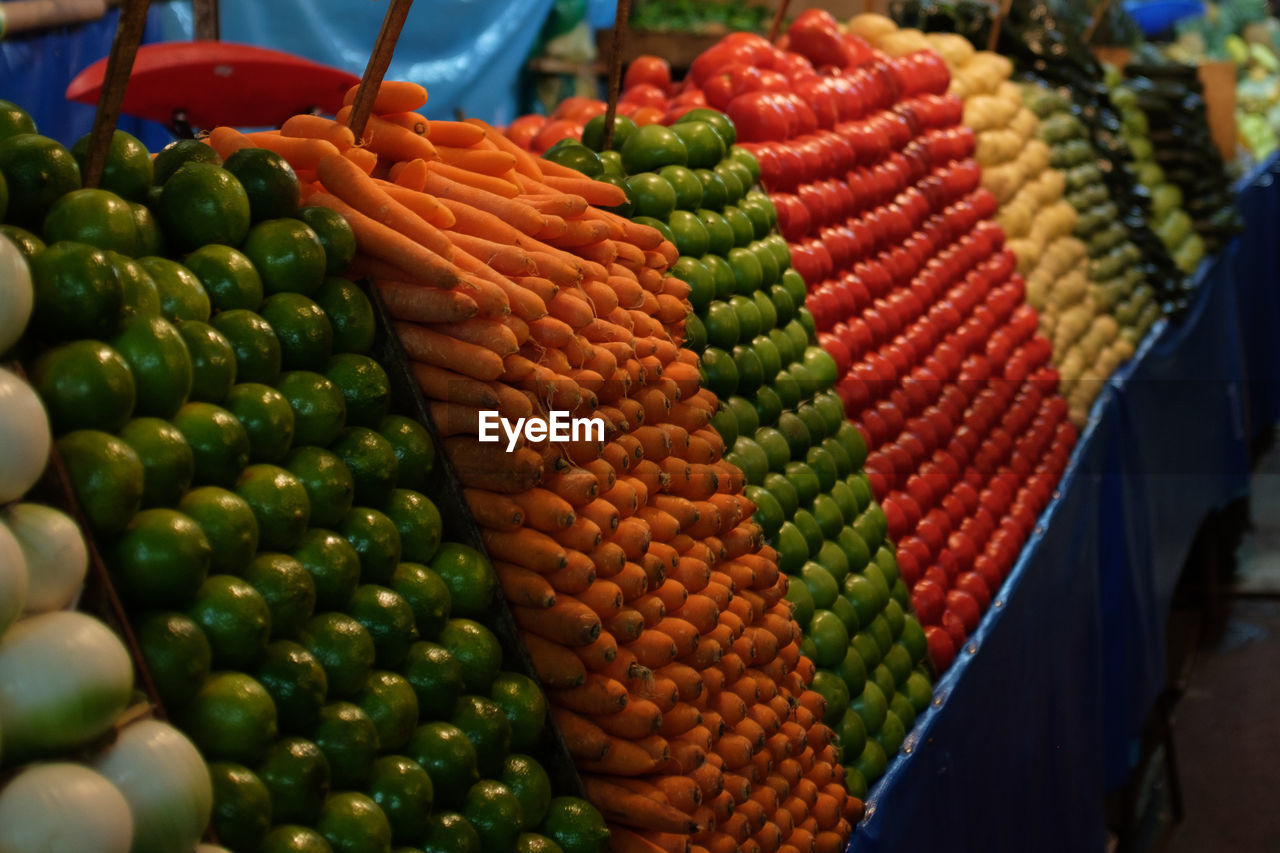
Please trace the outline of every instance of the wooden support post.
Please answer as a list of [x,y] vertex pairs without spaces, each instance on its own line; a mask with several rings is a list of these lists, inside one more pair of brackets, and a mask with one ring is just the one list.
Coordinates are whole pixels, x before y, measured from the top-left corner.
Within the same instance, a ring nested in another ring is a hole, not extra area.
[[378,91],[395,49],[396,44],[412,4],[412,0],[391,0],[379,34],[363,76],[349,118],[348,125],[357,140],[361,140]]
[[145,28],[150,0],[126,0],[122,5],[119,22],[109,57],[99,98],[83,175],[83,186],[96,189],[101,179],[108,151],[117,125],[122,103],[138,48]]

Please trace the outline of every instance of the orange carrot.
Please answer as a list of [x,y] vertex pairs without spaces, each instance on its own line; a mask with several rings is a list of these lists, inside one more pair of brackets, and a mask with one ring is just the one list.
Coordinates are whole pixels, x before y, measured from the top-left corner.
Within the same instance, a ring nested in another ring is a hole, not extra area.
[[424,394],[431,398],[491,409],[499,407],[499,396],[494,388],[490,385],[452,371],[419,362],[411,362],[411,368]]
[[[686,834],[697,830],[697,826],[688,815],[671,805],[662,803],[651,795],[640,794],[614,783],[603,777],[584,774],[582,778],[585,793],[588,799],[598,807],[607,820],[633,827]],[[642,749],[634,744],[614,738],[611,742],[610,756],[620,743],[635,749]],[[627,776],[636,776],[645,771],[633,772],[618,772],[612,775]],[[636,765],[643,763],[637,756],[633,756]]]
[[515,497],[514,501],[521,507],[530,526],[548,533],[565,529],[576,522],[573,506],[553,492],[546,489],[535,489]]
[[509,494],[521,492],[536,485],[542,473],[542,460],[538,454],[526,448],[522,448],[513,453],[506,453],[505,448],[495,443],[481,443],[471,436],[456,436],[443,439],[444,450],[463,486],[478,488]]
[[522,528],[516,531],[483,531],[486,547],[493,558],[505,560],[541,572],[549,572],[564,568],[568,565],[566,552],[559,544],[545,534],[528,528]]
[[567,177],[548,175],[543,179],[547,185],[557,190],[582,196],[590,203],[598,207],[616,207],[626,201],[625,191],[615,185],[593,180],[578,173],[577,177]]
[[612,743],[608,734],[584,717],[553,705],[550,709],[552,720],[563,735],[570,754],[578,761],[600,761],[611,751]]
[[588,668],[594,671],[599,671],[617,659],[618,649],[616,639],[607,631],[602,631],[601,635],[592,644],[582,647],[577,647],[573,650]]
[[489,381],[498,379],[502,372],[502,360],[497,354],[485,348],[454,339],[414,324],[396,322],[394,326],[407,355],[412,359],[467,375],[475,379]]
[[516,161],[514,156],[502,151],[462,148],[442,144],[437,146],[436,150],[441,161],[456,167],[486,175],[500,176],[514,168]]
[[589,672],[583,684],[577,687],[549,691],[549,698],[554,705],[578,713],[588,715],[607,715],[614,714],[624,709],[628,704],[628,692],[622,684],[613,679],[595,672]]
[[230,127],[220,126],[213,129],[205,140],[224,160],[231,156],[235,151],[245,148],[266,146],[257,146],[255,142],[237,130]]
[[391,198],[400,203],[426,221],[439,228],[451,228],[457,223],[454,215],[430,194],[413,190],[394,183],[379,183]]
[[431,120],[429,127],[429,135],[432,140],[440,144],[458,147],[469,147],[480,143],[486,136],[484,129],[468,122],[462,122],[438,120]]
[[450,231],[447,236],[456,246],[504,276],[522,276],[531,274],[536,271],[536,265],[526,253],[518,247],[504,244],[454,231]]
[[572,468],[548,474],[545,483],[546,487],[578,509],[595,499],[599,492],[599,482],[593,474],[581,468]]
[[509,603],[536,608],[548,608],[556,603],[556,592],[542,575],[515,565],[501,561],[494,561],[494,568],[504,596]]
[[322,139],[332,144],[341,152],[355,145],[355,137],[348,127],[332,119],[308,114],[298,114],[287,119],[281,127],[281,134],[290,137]]
[[590,644],[599,636],[601,629],[599,617],[589,608],[577,601],[564,600],[547,609],[534,609],[512,606],[513,615],[518,626],[551,641],[570,646],[581,646]]
[[508,198],[513,198],[519,194],[516,185],[502,178],[473,172],[435,160],[428,162],[428,170],[459,183],[487,191]]
[[[427,119],[418,112],[404,111],[405,112],[385,113],[380,116],[383,120],[393,123],[424,137],[428,135],[429,123]],[[337,120],[341,122],[349,118],[350,108],[344,107],[336,116]]]
[[438,155],[434,144],[427,138],[396,123],[387,121],[373,114],[369,119],[365,129],[363,142],[367,150],[391,161],[408,161],[421,158],[425,162],[435,162]]
[[352,163],[340,155],[324,157],[317,167],[317,174],[331,193],[365,215],[393,229],[448,261],[453,260],[453,246],[444,234],[407,207],[399,202]]
[[424,190],[428,173],[425,160],[418,158],[408,161],[400,161],[391,167],[388,177],[390,181],[415,192],[420,192]]
[[637,776],[652,772],[658,768],[662,762],[656,759],[642,747],[633,742],[610,736],[608,736],[609,750],[601,759],[593,761],[579,760],[579,768],[588,772],[629,776]]
[[485,138],[494,143],[498,148],[511,154],[516,158],[516,170],[521,174],[541,180],[542,172],[537,160],[529,152],[522,149],[493,127],[478,119],[466,119],[465,123],[480,127],[485,134]]
[[538,211],[526,204],[522,198],[510,198],[455,182],[428,170],[425,177],[424,188],[436,196],[456,201],[498,217],[504,222],[527,234],[536,234],[543,226],[543,217]]
[[[379,85],[371,110],[376,114],[406,112],[417,110],[427,103],[428,97],[426,89],[419,84],[403,81],[392,81],[384,80]],[[353,105],[360,86],[352,86],[344,95],[343,106]]]
[[464,293],[454,290],[443,290],[405,282],[378,280],[376,285],[390,316],[397,320],[433,323],[451,323],[464,321],[475,316],[479,310],[476,302]]
[[519,503],[508,496],[477,489],[464,489],[464,496],[470,509],[478,524],[484,527],[499,530],[513,530],[521,526],[524,521],[524,513]]
[[295,168],[308,169],[317,169],[321,160],[330,155],[341,156],[339,149],[330,142],[316,138],[298,138],[282,135],[278,132],[266,131],[243,134],[253,145],[271,150],[280,155]]
[[594,721],[610,735],[631,739],[638,739],[657,733],[662,724],[663,716],[658,706],[647,699],[632,699],[616,712],[595,716]]

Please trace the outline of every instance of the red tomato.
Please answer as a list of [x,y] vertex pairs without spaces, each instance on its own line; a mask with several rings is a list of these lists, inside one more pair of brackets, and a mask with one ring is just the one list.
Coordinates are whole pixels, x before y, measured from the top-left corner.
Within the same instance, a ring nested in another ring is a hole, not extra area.
[[942,612],[945,607],[945,589],[933,580],[924,577],[912,586],[912,600],[914,608],[922,623],[929,624],[936,624],[941,617]]
[[968,592],[962,589],[951,589],[946,595],[946,601],[947,609],[959,617],[966,630],[970,632],[976,629],[981,617],[981,610],[977,600]]
[[654,86],[666,92],[670,90],[672,81],[670,66],[666,59],[651,55],[641,55],[632,60],[627,69],[623,79],[623,89],[629,89],[641,84],[646,84]]
[[900,539],[897,546],[897,553],[909,553],[919,566],[927,566],[933,557],[927,546],[917,536],[909,535]]
[[957,575],[955,579],[955,588],[969,594],[977,603],[981,612],[985,612],[990,606],[992,592],[983,577],[975,572],[969,571]]
[[981,577],[993,593],[999,589],[1003,582],[1005,574],[995,559],[984,553],[976,556],[973,562],[973,572]]
[[734,97],[727,105],[724,110],[737,129],[739,139],[747,141],[785,140],[791,134],[787,115],[773,93],[760,91],[749,91]]
[[661,123],[664,116],[663,111],[657,107],[641,106],[630,116],[638,126],[643,126]]
[[583,128],[583,124],[572,121],[561,119],[555,119],[547,122],[532,140],[531,150],[541,153],[562,139],[569,138],[580,140]]
[[936,585],[941,589],[945,590],[949,588],[950,584],[950,578],[945,569],[935,561],[926,570],[922,580],[930,582]]
[[912,587],[921,577],[921,570],[914,553],[899,549],[896,555],[896,562],[903,581],[908,587]]
[[530,149],[534,140],[548,120],[545,116],[537,115],[528,115],[516,118],[506,130],[507,137],[520,147],[526,150]]
[[899,501],[905,496],[895,492],[886,497],[881,503],[882,509],[886,518],[888,535],[893,540],[899,539],[909,528],[909,523],[905,512]]
[[926,637],[929,658],[935,672],[940,674],[946,671],[953,663],[956,651],[956,647],[952,638],[945,630],[935,624],[927,624],[924,629]]
[[967,633],[964,620],[954,611],[947,609],[943,613],[939,621],[941,626],[946,632],[950,638],[957,653],[962,649],[967,638]]

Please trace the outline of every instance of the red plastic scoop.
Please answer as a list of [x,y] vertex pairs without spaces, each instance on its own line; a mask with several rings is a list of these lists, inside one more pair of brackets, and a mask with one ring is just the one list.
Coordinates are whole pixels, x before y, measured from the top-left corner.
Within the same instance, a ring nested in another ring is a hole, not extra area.
[[[189,125],[203,129],[223,125],[246,127],[278,126],[290,116],[316,109],[330,114],[340,109],[346,91],[360,82],[356,75],[282,52],[255,46],[216,41],[160,42],[139,47],[122,107],[125,114],[171,125],[180,110]],[[107,62],[105,57],[86,68],[70,82],[65,94],[68,100],[97,104]]]

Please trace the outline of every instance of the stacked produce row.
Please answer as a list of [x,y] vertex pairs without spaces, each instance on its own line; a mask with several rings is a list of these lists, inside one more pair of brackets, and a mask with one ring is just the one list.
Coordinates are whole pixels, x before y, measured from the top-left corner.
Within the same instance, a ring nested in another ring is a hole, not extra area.
[[[668,230],[682,254],[673,271],[691,285],[688,345],[700,354],[705,381],[723,402],[712,422],[730,451],[725,457],[743,470],[759,524],[779,555],[779,567],[792,578],[787,595],[803,633],[802,648],[818,667],[811,687],[826,698],[825,721],[835,729],[850,791],[859,797],[883,773],[888,757],[896,753],[932,693],[927,674],[919,665],[926,651],[924,632],[909,611],[910,598],[885,535],[885,520],[860,469],[866,452],[860,432],[845,419],[843,404],[832,388],[838,371],[833,358],[812,342],[813,319],[805,307],[805,281],[792,269],[786,243],[773,228],[778,216],[768,196],[750,188],[760,169],[753,155],[734,145],[737,130],[723,113],[696,108],[667,128],[656,126],[634,129],[619,119],[627,138],[598,157],[575,143],[560,143],[546,155],[607,176],[615,165],[657,168],[659,179],[671,183],[674,204],[652,210],[652,172],[618,173],[636,205],[663,218],[649,222]],[[595,127],[589,124],[583,138],[596,142]]]
[[[135,703],[133,664],[124,643],[105,625],[92,616],[66,609],[82,595],[89,562],[88,548],[73,518],[38,499],[59,498],[56,487],[33,489],[47,464],[52,440],[47,412],[31,386],[9,370],[0,370],[0,431],[5,436],[0,454],[0,501],[6,504],[0,519],[0,780],[0,849],[43,850],[56,838],[64,849],[90,849],[121,853],[173,840],[192,849],[209,819],[212,797],[210,778],[195,746],[175,728],[151,718],[147,706]],[[0,273],[7,311],[0,337],[0,351],[8,351],[23,332],[33,305],[33,287],[24,257],[9,239],[0,236]]]
[[1151,223],[1156,234],[1165,245],[1179,269],[1187,275],[1193,274],[1205,254],[1205,243],[1183,205],[1184,197],[1180,187],[1166,179],[1164,171],[1156,159],[1146,114],[1138,104],[1138,96],[1134,88],[1126,85],[1118,71],[1108,65],[1107,70],[1108,86],[1112,101],[1121,114],[1123,123],[1122,134],[1132,156],[1132,169],[1136,179],[1150,194]]
[[1136,105],[1146,117],[1152,154],[1168,180],[1179,188],[1197,234],[1202,238],[1206,252],[1216,253],[1237,230],[1239,218],[1235,208],[1235,194],[1221,152],[1212,139],[1201,82],[1195,66],[1157,61],[1158,54],[1141,62],[1132,62],[1125,69],[1125,88],[1133,92]]
[[[374,276],[471,506],[518,626],[589,796],[609,818],[614,850],[778,848],[841,850],[861,805],[847,794],[823,695],[809,688],[814,664],[804,655],[774,548],[766,547],[739,469],[722,459],[724,443],[710,424],[719,400],[701,384],[696,353],[680,348],[691,286],[669,275],[678,253],[661,231],[591,206],[624,204],[623,190],[551,162],[536,160],[482,123],[429,122],[400,105],[401,84],[383,84],[363,150],[314,122],[309,141],[326,138],[309,200],[339,210],[356,231],[356,268]],[[517,435],[506,448],[482,441],[481,409],[495,409],[511,421],[557,410],[602,423],[604,436]],[[219,128],[213,144],[255,143]],[[368,174],[350,164],[372,151]],[[398,129],[424,128],[411,140]]]
[[[440,513],[426,496],[435,450],[424,427],[390,412],[389,377],[368,354],[376,335],[373,308],[359,288],[340,277],[356,246],[344,219],[322,208],[298,209],[299,179],[281,157],[256,147],[222,158],[200,142],[176,143],[153,160],[135,139],[117,132],[102,189],[78,189],[80,168],[70,152],[46,138],[25,132],[0,141],[0,161],[10,194],[6,220],[29,253],[35,296],[31,333],[20,348],[50,419],[63,465],[124,607],[160,706],[199,750],[154,771],[147,784],[174,797],[192,789],[178,774],[202,778],[205,790],[144,827],[135,807],[135,849],[190,849],[209,827],[230,850],[426,850],[545,848],[553,841],[605,833],[602,820],[581,800],[553,798],[548,774],[529,752],[540,748],[548,706],[535,680],[504,669],[503,651],[494,632],[496,581],[485,556],[465,545],[443,542]],[[24,721],[1,701],[7,761],[43,756],[54,743],[19,750]],[[49,677],[19,670],[3,689],[29,690]],[[56,828],[70,804],[53,797],[45,814]]]

